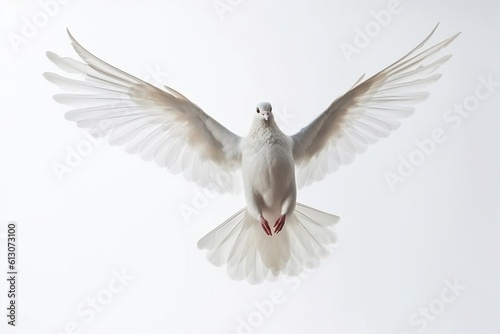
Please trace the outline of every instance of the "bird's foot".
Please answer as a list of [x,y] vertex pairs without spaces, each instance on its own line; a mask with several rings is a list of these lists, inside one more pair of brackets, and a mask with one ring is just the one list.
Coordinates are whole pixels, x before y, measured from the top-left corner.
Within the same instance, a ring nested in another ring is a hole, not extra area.
[[261,215],[259,215],[259,221],[264,230],[267,235],[271,236],[272,234],[271,229],[267,220]]
[[274,225],[275,231],[276,234],[280,232],[282,229],[285,223],[286,218],[286,214],[282,214],[277,220]]

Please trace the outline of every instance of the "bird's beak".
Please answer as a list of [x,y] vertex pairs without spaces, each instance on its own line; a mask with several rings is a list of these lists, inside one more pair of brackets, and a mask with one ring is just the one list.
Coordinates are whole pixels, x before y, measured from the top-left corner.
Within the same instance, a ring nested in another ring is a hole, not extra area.
[[269,117],[269,115],[268,114],[264,114],[263,117],[265,121],[268,121]]

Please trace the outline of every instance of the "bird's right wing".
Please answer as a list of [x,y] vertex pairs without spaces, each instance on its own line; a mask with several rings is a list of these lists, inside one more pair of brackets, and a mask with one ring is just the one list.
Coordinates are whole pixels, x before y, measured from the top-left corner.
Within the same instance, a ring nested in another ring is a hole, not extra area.
[[356,154],[362,153],[371,144],[388,135],[400,125],[400,119],[411,115],[414,110],[413,105],[426,99],[430,95],[424,89],[430,84],[439,79],[441,75],[433,72],[452,56],[448,55],[436,58],[437,53],[452,42],[459,35],[457,34],[429,48],[422,50],[438,26],[423,40],[423,42],[402,58],[378,73],[362,82],[363,77],[346,93],[337,99],[321,114],[314,121],[294,135],[292,139],[294,144],[293,153],[297,169],[297,183],[299,187],[310,184],[321,179],[327,174],[338,169],[340,165],[344,165],[352,162]]
[[77,123],[81,127],[90,129],[93,135],[109,135],[108,140],[111,144],[124,145],[129,153],[138,153],[146,160],[154,160],[160,165],[175,173],[182,172],[187,179],[195,182],[199,185],[221,192],[234,192],[237,187],[232,173],[241,166],[240,137],[231,132],[178,92],[165,86],[162,90],[112,66],[96,57],[81,46],[68,31],[73,47],[85,63],[62,57],[48,51],[47,57],[62,70],[68,73],[79,75],[81,79],[70,79],[54,73],[44,73],[45,78],[61,87],[74,93],[53,96],[56,101],[76,107],[66,113],[66,118]]

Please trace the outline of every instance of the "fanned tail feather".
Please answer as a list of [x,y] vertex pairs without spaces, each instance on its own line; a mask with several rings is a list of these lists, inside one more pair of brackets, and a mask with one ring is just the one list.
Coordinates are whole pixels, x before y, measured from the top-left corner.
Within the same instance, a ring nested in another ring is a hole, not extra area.
[[271,279],[283,274],[291,276],[300,274],[305,268],[313,268],[318,266],[321,259],[329,255],[329,246],[337,240],[334,228],[340,217],[323,212],[297,202],[295,212],[287,217],[286,224],[281,232],[270,237],[265,234],[259,222],[249,215],[244,207],[239,211],[201,239],[198,243],[198,248],[208,250],[207,257],[210,262],[216,266],[226,265],[229,276],[236,280],[247,280],[253,284],[260,283],[267,279]]

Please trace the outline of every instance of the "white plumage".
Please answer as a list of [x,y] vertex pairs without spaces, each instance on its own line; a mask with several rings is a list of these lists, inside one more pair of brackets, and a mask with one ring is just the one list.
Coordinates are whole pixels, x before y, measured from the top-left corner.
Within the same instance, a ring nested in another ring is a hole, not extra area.
[[[178,92],[168,87],[158,88],[112,66],[96,57],[85,49],[69,34],[73,47],[84,63],[47,52],[49,59],[66,73],[79,75],[79,79],[71,79],[52,73],[43,73],[48,80],[73,93],[54,96],[55,100],[76,107],[66,113],[66,118],[76,122],[78,126],[107,133],[110,144],[123,145],[128,152],[140,154],[146,160],[154,159],[158,164],[175,173],[183,173],[185,177],[203,187],[214,187],[221,192],[234,192],[238,187],[234,172],[242,170],[244,191],[247,205],[199,241],[198,248],[208,249],[208,259],[217,266],[226,265],[229,275],[235,279],[246,279],[254,284],[281,274],[296,275],[306,267],[315,267],[329,252],[329,246],[337,240],[333,228],[340,218],[296,202],[297,188],[320,180],[327,174],[352,161],[356,155],[398,127],[401,118],[408,117],[414,110],[412,105],[427,98],[429,94],[423,89],[440,78],[434,71],[452,56],[436,57],[437,53],[456,38],[458,34],[424,50],[436,27],[425,40],[405,56],[365,81],[362,76],[349,91],[337,99],[311,123],[293,136],[285,135],[276,124],[270,103],[258,104],[248,135],[243,138],[231,132]],[[223,182],[214,182],[222,173],[232,176]]]

